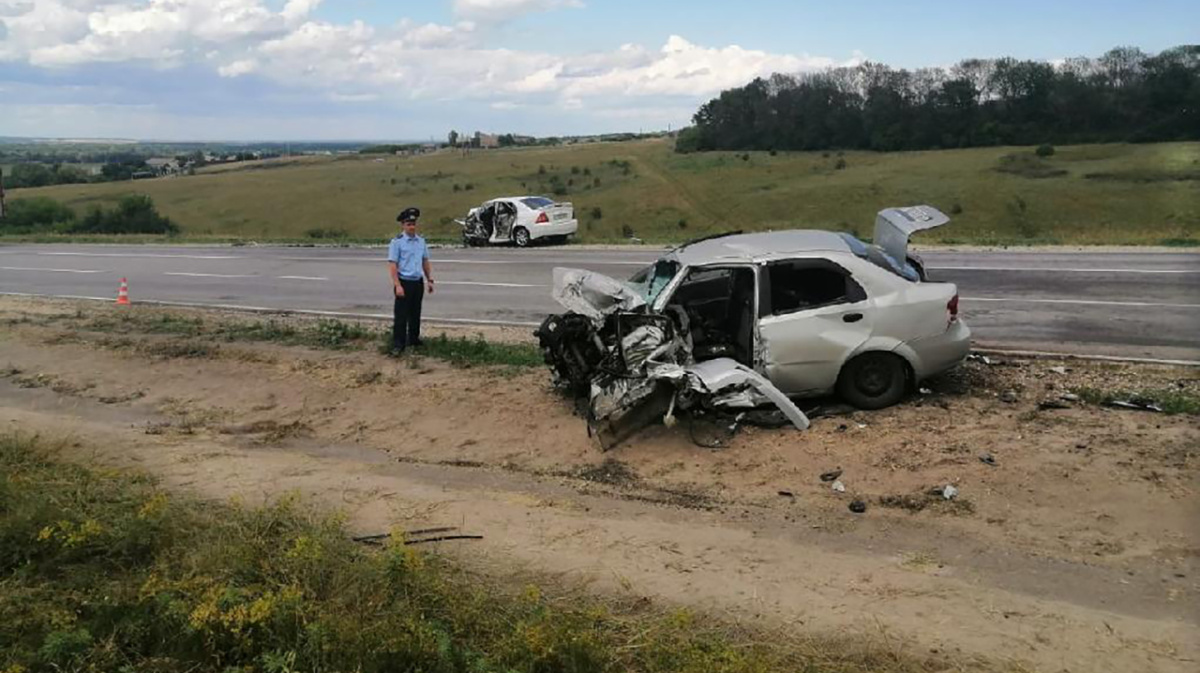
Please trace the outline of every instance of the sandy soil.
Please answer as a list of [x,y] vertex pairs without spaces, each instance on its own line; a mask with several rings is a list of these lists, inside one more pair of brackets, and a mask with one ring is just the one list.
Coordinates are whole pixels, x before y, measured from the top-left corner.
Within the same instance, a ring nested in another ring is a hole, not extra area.
[[[297,489],[345,510],[354,529],[373,533],[399,526],[453,525],[486,539],[445,550],[487,568],[535,569],[593,583],[599,591],[625,591],[713,610],[733,618],[792,624],[807,631],[884,636],[921,655],[934,651],[953,665],[983,659],[1048,671],[1195,671],[1200,663],[1200,427],[1195,416],[1169,416],[1071,403],[1067,409],[1038,409],[1074,386],[1200,388],[1196,369],[1017,359],[993,366],[974,362],[897,408],[816,419],[811,431],[744,429],[717,451],[694,445],[685,426],[650,428],[607,454],[600,451],[544,372],[456,368],[428,359],[389,360],[368,352],[332,352],[259,344],[218,344],[201,357],[182,357],[163,335],[114,335],[77,332],[75,315],[112,308],[0,298],[0,421],[5,428],[75,439],[81,459],[143,467],[171,484],[209,497],[259,500]],[[847,492],[838,494],[819,475],[836,468]],[[950,483],[960,492],[953,501],[935,493]],[[868,504],[862,515],[847,509],[854,498]]]

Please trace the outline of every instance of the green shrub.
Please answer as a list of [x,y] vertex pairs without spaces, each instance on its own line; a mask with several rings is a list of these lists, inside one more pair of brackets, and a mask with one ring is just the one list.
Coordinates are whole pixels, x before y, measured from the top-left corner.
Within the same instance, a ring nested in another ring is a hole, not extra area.
[[590,212],[591,218],[597,220],[602,219],[603,215],[603,212],[600,206],[593,206]]
[[69,228],[69,233],[110,234],[160,234],[173,235],[179,232],[178,226],[168,218],[158,213],[151,198],[145,195],[129,195],[122,198],[114,209],[106,211],[98,206],[94,207],[83,219]]
[[1042,144],[1036,148],[1035,152],[1036,156],[1043,158],[1047,158],[1055,154],[1055,148],[1049,144]]
[[4,219],[0,220],[0,233],[31,233],[69,228],[76,221],[76,214],[71,208],[51,198],[41,196],[14,200],[6,204],[7,211]]

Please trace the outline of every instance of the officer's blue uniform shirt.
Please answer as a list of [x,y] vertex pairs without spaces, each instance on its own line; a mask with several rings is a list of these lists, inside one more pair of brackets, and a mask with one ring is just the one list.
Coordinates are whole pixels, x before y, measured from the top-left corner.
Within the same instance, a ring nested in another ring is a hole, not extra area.
[[429,258],[428,248],[424,238],[419,235],[409,236],[403,233],[390,241],[388,261],[397,263],[399,277],[404,280],[424,280],[423,261]]

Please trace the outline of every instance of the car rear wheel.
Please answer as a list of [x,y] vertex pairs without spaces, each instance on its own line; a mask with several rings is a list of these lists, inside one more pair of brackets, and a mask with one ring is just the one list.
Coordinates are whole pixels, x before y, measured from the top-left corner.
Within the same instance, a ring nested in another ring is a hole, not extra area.
[[907,370],[905,362],[895,354],[883,352],[870,352],[858,356],[844,366],[837,384],[837,392],[844,400],[861,409],[879,409],[896,404],[904,395],[907,384]]
[[516,227],[513,232],[513,240],[516,246],[523,248],[528,247],[532,242],[528,230],[523,227]]

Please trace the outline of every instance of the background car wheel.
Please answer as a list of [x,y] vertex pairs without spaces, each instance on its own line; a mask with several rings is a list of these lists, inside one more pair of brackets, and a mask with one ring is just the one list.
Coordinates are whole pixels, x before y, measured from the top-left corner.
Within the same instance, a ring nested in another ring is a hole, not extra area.
[[519,227],[513,230],[513,240],[516,246],[521,248],[528,247],[532,242],[528,230],[523,227]]
[[844,400],[861,409],[879,409],[896,404],[904,395],[907,385],[907,364],[898,356],[891,353],[879,352],[870,352],[858,356],[844,366],[837,384],[837,392]]

